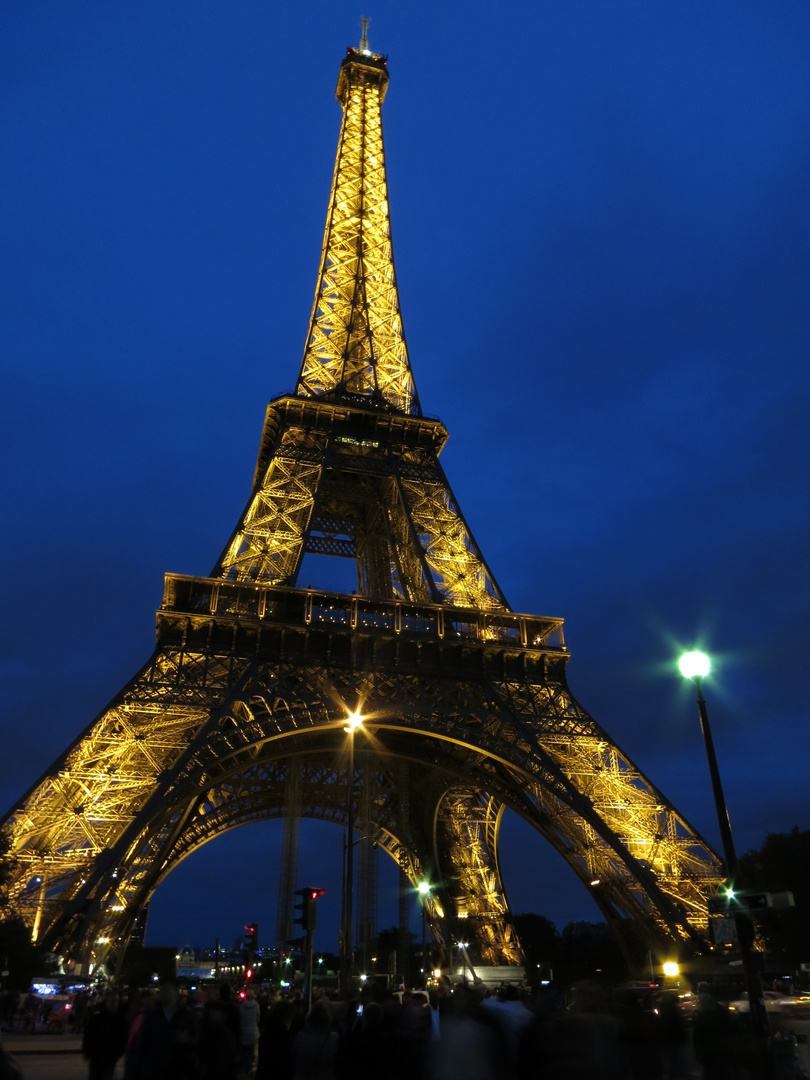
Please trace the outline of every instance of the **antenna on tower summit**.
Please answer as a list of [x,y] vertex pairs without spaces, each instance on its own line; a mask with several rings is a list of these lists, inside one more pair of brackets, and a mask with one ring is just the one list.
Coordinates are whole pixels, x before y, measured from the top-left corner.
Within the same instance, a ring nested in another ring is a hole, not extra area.
[[370,19],[365,17],[361,17],[362,34],[359,47],[360,51],[367,54],[370,50],[368,45],[367,30]]

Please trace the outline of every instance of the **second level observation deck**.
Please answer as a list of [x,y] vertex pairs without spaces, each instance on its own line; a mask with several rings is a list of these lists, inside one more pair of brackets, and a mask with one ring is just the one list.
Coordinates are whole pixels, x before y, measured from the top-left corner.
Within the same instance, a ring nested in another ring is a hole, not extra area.
[[563,636],[563,619],[508,612],[464,609],[450,605],[417,604],[399,600],[382,600],[321,590],[261,585],[181,575],[166,575],[163,602],[157,614],[158,643],[165,647],[202,648],[242,655],[254,654],[272,659],[310,657],[313,661],[352,667],[393,665],[401,669],[422,669],[464,677],[492,676],[533,682],[560,681],[568,655]]

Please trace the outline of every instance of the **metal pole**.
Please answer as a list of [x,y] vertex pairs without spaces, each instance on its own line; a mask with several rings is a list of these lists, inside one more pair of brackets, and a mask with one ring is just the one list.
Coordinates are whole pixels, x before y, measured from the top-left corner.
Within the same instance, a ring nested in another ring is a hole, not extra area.
[[[706,752],[724,856],[729,888],[734,889],[738,873],[738,863],[732,835],[728,810],[723,790],[713,742],[706,704],[702,691],[701,678],[695,675],[694,680],[697,691],[697,700],[702,733]],[[770,1031],[756,960],[754,945],[755,934],[752,922],[747,913],[737,912],[733,915],[741,954],[743,971],[749,1003],[750,1013],[755,1033],[765,1038],[769,1037]]]
[[306,935],[305,958],[304,997],[306,1002],[307,1014],[312,1006],[313,974],[313,941],[314,935],[312,930],[308,929]]
[[343,950],[341,977],[341,991],[347,1001],[351,993],[353,913],[353,854],[354,846],[352,840],[354,829],[354,744],[355,732],[353,727],[349,733],[349,759],[347,783],[347,800],[346,811],[347,821],[345,890],[344,899]]
[[423,982],[426,982],[427,977],[426,960],[425,962],[426,944],[426,913],[425,906],[426,898],[423,894],[422,899],[422,948],[421,963]]
[[410,909],[411,883],[401,866],[399,872],[399,941],[398,952],[399,966],[394,973],[399,972],[402,976],[403,989],[412,986],[412,970],[410,919]]

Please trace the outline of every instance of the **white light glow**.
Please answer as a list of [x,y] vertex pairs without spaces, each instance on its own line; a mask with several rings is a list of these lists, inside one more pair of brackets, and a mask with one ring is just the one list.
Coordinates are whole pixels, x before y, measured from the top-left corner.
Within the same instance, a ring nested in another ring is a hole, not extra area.
[[710,669],[710,662],[708,657],[703,653],[699,651],[692,651],[682,655],[678,662],[680,670],[683,676],[687,678],[703,677],[707,675]]

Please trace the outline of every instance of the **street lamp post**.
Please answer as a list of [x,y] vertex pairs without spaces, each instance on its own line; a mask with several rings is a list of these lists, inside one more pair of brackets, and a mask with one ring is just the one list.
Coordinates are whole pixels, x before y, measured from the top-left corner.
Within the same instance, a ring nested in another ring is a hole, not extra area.
[[[709,673],[710,665],[709,658],[702,653],[694,651],[684,654],[679,661],[679,667],[683,676],[690,679],[695,683],[700,723],[708,764],[724,857],[728,887],[733,891],[738,875],[738,863],[732,835],[728,810],[723,790],[705,701],[702,691],[702,678]],[[754,929],[749,914],[738,910],[733,914],[741,955],[743,971],[748,996],[750,1012],[755,1031],[758,1035],[768,1038],[770,1031],[754,950]]]
[[358,711],[349,715],[344,731],[349,735],[349,750],[346,811],[347,825],[343,909],[343,924],[340,989],[346,1000],[350,996],[353,959],[353,903],[354,881],[353,860],[354,844],[352,839],[355,826],[354,795],[354,743],[356,730],[362,727],[363,719]]
[[429,882],[423,881],[418,884],[418,892],[421,899],[422,931],[422,939],[421,968],[423,975],[426,970],[425,962],[426,946],[426,902],[431,889]]

